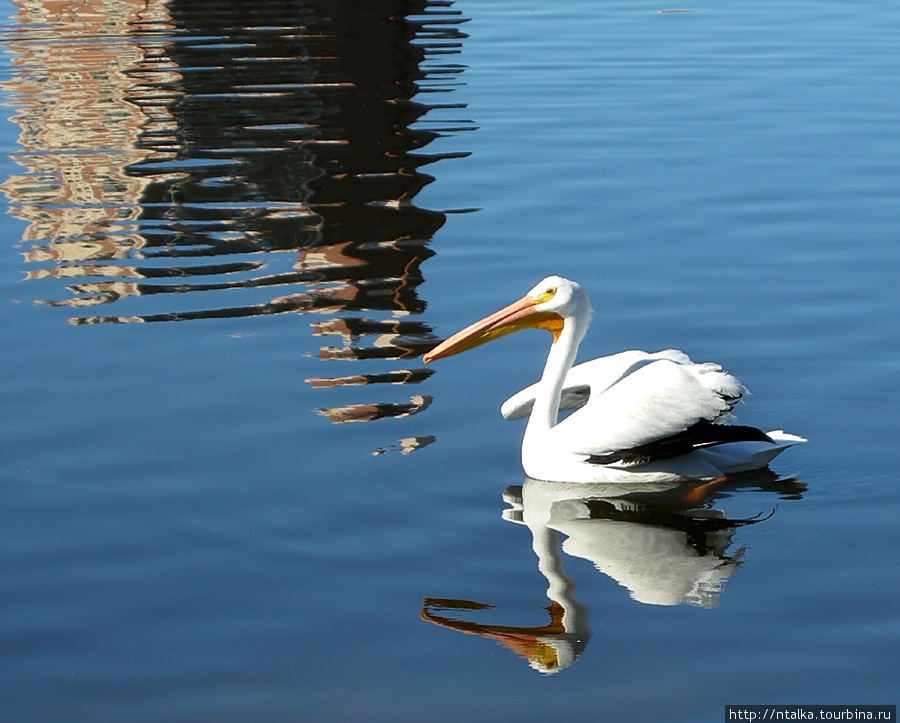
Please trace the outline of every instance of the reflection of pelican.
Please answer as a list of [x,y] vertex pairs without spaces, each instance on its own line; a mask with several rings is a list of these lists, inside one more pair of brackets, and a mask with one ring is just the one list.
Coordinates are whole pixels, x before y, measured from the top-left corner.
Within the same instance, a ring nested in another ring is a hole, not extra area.
[[533,547],[538,559],[538,568],[548,581],[547,595],[552,604],[545,609],[550,613],[551,622],[545,626],[527,627],[485,624],[458,620],[441,613],[452,610],[474,610],[491,608],[487,605],[458,600],[452,601],[425,598],[421,619],[452,629],[493,639],[527,659],[531,667],[543,673],[556,673],[574,663],[582,653],[592,634],[588,623],[589,611],[574,598],[575,584],[564,571],[557,530],[545,527],[533,529]]
[[464,600],[448,600],[425,598],[420,618],[426,621],[447,628],[492,639],[525,658],[531,667],[543,673],[555,673],[571,665],[580,655],[592,634],[587,625],[587,610],[575,603],[576,612],[566,610],[556,601],[545,608],[550,615],[550,621],[547,625],[531,627],[485,624],[451,618],[447,613],[452,610],[489,610],[491,606]]
[[[806,440],[779,430],[765,433],[753,427],[719,424],[746,391],[737,379],[715,364],[695,364],[681,351],[671,350],[655,353],[630,351],[589,361],[572,368],[577,349],[589,324],[592,308],[580,284],[551,275],[520,300],[457,333],[424,356],[425,362],[467,350],[503,335],[525,328],[545,328],[553,334],[553,341],[541,380],[508,400],[501,411],[509,420],[530,414],[521,450],[525,473],[534,478],[572,482],[592,482],[603,475],[603,465],[631,467],[676,457],[684,463],[683,475],[713,476],[761,468],[787,447]],[[560,422],[560,409],[576,410]]]
[[782,481],[768,469],[712,480],[686,480],[659,470],[635,478],[635,473],[610,468],[604,482],[586,484],[548,482],[527,478],[522,486],[508,487],[503,498],[511,506],[503,512],[504,519],[528,526],[539,569],[548,582],[550,623],[544,626],[526,627],[481,623],[457,618],[460,612],[490,609],[488,605],[460,600],[425,599],[421,618],[444,627],[495,640],[527,659],[531,667],[544,673],[557,672],[578,660],[591,636],[588,609],[574,598],[575,584],[563,569],[563,553],[585,559],[628,590],[634,601],[654,605],[716,606],[721,588],[740,564],[743,550],[728,554],[736,528],[768,518],[733,519],[708,505],[718,496],[727,496],[742,487],[777,493],[783,498],[798,498],[806,486],[792,479]]
[[662,605],[688,604],[703,607],[715,607],[722,587],[740,563],[741,552],[727,554],[737,527],[760,521],[760,516],[749,519],[729,519],[722,510],[701,507],[726,489],[748,486],[785,492],[803,488],[792,480],[780,480],[768,469],[716,480],[663,481],[660,474],[648,475],[646,480],[623,485],[619,471],[614,470],[605,483],[571,484],[548,482],[527,478],[522,487],[509,487],[504,496],[512,508],[504,511],[504,519],[527,525],[536,543],[545,538],[549,529],[567,536],[561,547],[566,554],[588,560],[600,571],[627,589],[634,600],[645,604]]

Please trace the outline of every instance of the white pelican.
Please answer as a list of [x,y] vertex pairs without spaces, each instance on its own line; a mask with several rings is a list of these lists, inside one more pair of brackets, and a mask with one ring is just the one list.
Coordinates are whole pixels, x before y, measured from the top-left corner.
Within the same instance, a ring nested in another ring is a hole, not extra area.
[[[627,351],[572,366],[593,312],[586,294],[579,284],[558,276],[549,276],[534,287],[523,298],[456,333],[422,357],[425,363],[467,350],[525,327],[550,330],[552,342],[541,380],[508,399],[500,409],[507,420],[529,415],[522,446],[522,464],[527,475],[536,479],[567,482],[592,482],[608,478],[608,466],[643,472],[661,465],[686,477],[713,477],[765,467],[782,450],[806,439],[777,430],[765,433],[756,428],[721,423],[746,391],[738,380],[715,363],[693,363],[683,352],[671,349],[659,352]],[[560,421],[560,410],[576,410]]]

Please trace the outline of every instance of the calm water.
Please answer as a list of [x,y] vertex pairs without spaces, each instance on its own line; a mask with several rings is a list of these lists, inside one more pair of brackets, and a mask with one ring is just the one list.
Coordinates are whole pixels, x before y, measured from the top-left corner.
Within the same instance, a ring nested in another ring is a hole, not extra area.
[[[721,721],[726,703],[896,704],[900,651],[900,490],[896,411],[900,398],[900,13],[893,3],[646,3],[372,2],[364,7],[322,2],[26,3],[2,2],[0,75],[2,192],[0,436],[0,696],[3,721]],[[713,487],[619,497],[523,480],[518,458],[522,425],[503,422],[497,406],[539,373],[547,339],[525,333],[427,368],[419,356],[438,339],[518,296],[551,271],[578,279],[598,310],[582,358],[627,348],[684,348],[696,358],[720,360],[753,390],[741,422],[803,434],[811,442],[786,452],[766,471]]]

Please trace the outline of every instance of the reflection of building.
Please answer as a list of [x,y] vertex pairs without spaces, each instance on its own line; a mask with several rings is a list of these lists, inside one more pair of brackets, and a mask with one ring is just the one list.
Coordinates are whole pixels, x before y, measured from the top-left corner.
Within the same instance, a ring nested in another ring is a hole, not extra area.
[[[342,347],[321,347],[320,358],[328,359],[403,358],[421,356],[432,344],[427,340],[431,328],[420,322],[391,318],[378,321],[362,317],[331,318],[328,322],[312,324],[314,335],[329,335],[336,336],[342,340]],[[359,339],[365,336],[375,337],[373,343],[365,348],[358,348]],[[422,369],[419,375],[408,374],[407,377],[417,376],[416,382],[431,370]]]
[[[24,254],[27,263],[36,265],[28,271],[27,278],[117,277],[134,278],[139,274],[107,261],[127,258],[144,244],[142,235],[122,228],[139,215],[137,201],[146,182],[126,172],[126,165],[142,161],[149,153],[133,145],[146,119],[138,108],[123,101],[131,83],[119,71],[142,61],[144,51],[136,45],[107,42],[108,28],[124,28],[141,22],[150,29],[166,15],[162,3],[156,11],[144,2],[89,0],[78,5],[58,2],[17,2],[19,30],[14,25],[7,44],[15,54],[11,62],[17,73],[2,85],[18,108],[12,119],[21,128],[18,140],[22,150],[13,157],[25,169],[4,181],[2,189],[9,199],[11,212],[28,222],[22,240],[31,244]],[[120,232],[109,233],[114,224]],[[76,35],[82,42],[69,42]]]
[[[400,359],[416,356],[433,342],[430,326],[409,316],[421,314],[425,306],[417,291],[431,236],[444,224],[444,213],[415,207],[414,196],[433,179],[420,168],[445,156],[422,152],[434,139],[472,126],[454,117],[459,107],[424,104],[436,91],[452,91],[461,67],[448,61],[460,47],[462,17],[447,4],[418,0],[386,0],[373,7],[327,0],[198,3],[90,2],[76,5],[19,0],[19,30],[12,34],[17,76],[3,87],[15,97],[22,149],[14,156],[26,169],[3,184],[12,212],[26,221],[26,276],[53,306],[93,310],[72,319],[72,323],[151,322],[299,312],[325,316],[312,330],[337,342],[322,347],[321,359]],[[426,375],[406,368],[390,378],[415,383]],[[384,373],[349,375],[380,384]],[[343,421],[347,413],[336,410],[328,418]],[[390,402],[370,405],[388,413]]]
[[428,407],[432,401],[432,397],[428,395],[413,395],[407,403],[379,403],[357,404],[331,407],[317,410],[321,415],[336,423],[363,421],[371,421],[387,417],[404,417],[419,413]]

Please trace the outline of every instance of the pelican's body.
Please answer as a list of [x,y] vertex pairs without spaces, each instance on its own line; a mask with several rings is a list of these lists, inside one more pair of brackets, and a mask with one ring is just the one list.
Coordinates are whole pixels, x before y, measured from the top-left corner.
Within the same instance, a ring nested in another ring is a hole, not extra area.
[[[715,363],[694,364],[684,353],[673,349],[655,353],[628,351],[572,366],[577,352],[593,313],[587,296],[579,284],[553,275],[536,286],[524,298],[455,334],[423,357],[426,362],[460,352],[521,328],[547,328],[554,336],[541,380],[510,398],[500,409],[507,420],[529,415],[522,447],[522,461],[525,472],[535,479],[571,482],[595,482],[604,467],[614,466],[625,470],[648,471],[665,459],[665,466],[689,477],[715,476],[765,467],[782,450],[805,439],[779,431],[764,433],[754,428],[721,423],[746,391],[738,380]],[[560,421],[560,410],[575,410]]]

